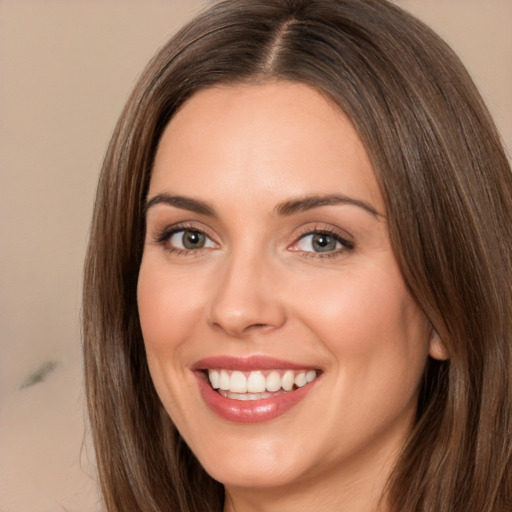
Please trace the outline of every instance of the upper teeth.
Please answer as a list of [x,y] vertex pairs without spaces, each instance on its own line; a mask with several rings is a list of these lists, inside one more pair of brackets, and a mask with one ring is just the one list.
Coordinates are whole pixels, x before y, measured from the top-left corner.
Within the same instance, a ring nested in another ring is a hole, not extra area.
[[315,379],[317,375],[316,370],[304,370],[296,371],[290,370],[282,371],[274,370],[269,372],[259,371],[246,372],[211,369],[208,373],[209,380],[213,388],[236,393],[252,393],[275,392],[282,388],[285,392],[292,390],[294,386],[301,387]]

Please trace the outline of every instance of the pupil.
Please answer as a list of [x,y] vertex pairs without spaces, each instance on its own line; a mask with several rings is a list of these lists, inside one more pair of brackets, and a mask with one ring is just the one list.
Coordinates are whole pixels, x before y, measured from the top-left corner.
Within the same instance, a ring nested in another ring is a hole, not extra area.
[[314,249],[318,252],[325,252],[335,250],[336,244],[336,240],[330,236],[323,234],[318,234],[313,236],[313,243]]
[[184,233],[183,240],[183,246],[188,249],[195,249],[203,247],[205,242],[205,237],[202,233],[196,232],[189,232]]

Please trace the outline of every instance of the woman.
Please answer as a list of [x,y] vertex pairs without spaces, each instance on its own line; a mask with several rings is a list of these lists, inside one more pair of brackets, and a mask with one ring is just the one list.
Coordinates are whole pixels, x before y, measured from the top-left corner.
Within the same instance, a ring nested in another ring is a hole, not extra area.
[[157,54],[140,79],[117,125],[101,174],[85,271],[84,304],[85,369],[89,408],[103,494],[108,511],[192,511],[307,510],[480,512],[509,510],[512,502],[511,259],[512,231],[512,177],[494,125],[466,71],[448,47],[424,25],[391,4],[378,0],[229,0],[216,5],[188,25]]

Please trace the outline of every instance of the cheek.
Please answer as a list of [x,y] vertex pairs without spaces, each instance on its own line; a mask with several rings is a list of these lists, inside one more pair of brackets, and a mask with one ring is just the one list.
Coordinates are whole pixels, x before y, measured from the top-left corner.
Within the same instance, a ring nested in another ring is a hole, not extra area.
[[340,375],[344,375],[355,387],[380,390],[377,396],[388,387],[416,389],[427,359],[429,333],[428,322],[408,292],[398,271],[391,265],[386,265],[381,268],[369,268],[353,273],[347,272],[341,280],[326,279],[316,288],[305,284],[303,292],[295,295],[308,298],[296,305],[302,320],[329,351]]
[[368,271],[361,274],[346,275],[343,283],[334,284],[326,279],[322,289],[309,287],[308,303],[300,311],[302,321],[330,354],[330,365],[325,377],[329,379],[330,398],[335,406],[322,409],[326,420],[321,428],[326,431],[318,434],[335,441],[340,435],[344,437],[348,446],[362,447],[370,439],[379,439],[383,432],[396,432],[405,425],[409,429],[415,417],[419,387],[427,359],[428,349],[428,322],[408,293],[400,276],[387,272],[377,274]]
[[180,428],[187,424],[187,417],[191,414],[190,407],[180,391],[183,387],[191,389],[195,384],[183,362],[190,361],[188,341],[195,335],[195,329],[199,325],[203,309],[201,303],[203,291],[191,277],[180,276],[179,272],[170,273],[158,258],[146,258],[141,264],[137,289],[137,296],[139,315],[149,369],[157,393],[175,424]]
[[169,352],[173,353],[186,338],[194,332],[194,326],[198,325],[202,316],[205,290],[200,285],[201,281],[190,277],[190,272],[186,276],[176,272],[170,273],[164,271],[165,265],[159,264],[147,259],[143,260],[139,275],[137,293],[139,316],[148,357],[154,352],[163,355]]

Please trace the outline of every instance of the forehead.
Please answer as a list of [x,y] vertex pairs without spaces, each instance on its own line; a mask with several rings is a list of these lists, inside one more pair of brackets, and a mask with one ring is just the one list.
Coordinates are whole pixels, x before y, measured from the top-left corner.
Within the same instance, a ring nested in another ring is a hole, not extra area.
[[335,192],[354,195],[373,202],[377,209],[383,211],[382,199],[368,155],[352,124],[342,110],[315,89],[305,85],[286,82],[273,82],[260,85],[219,86],[198,92],[185,103],[168,124],[159,143],[150,186],[150,194],[166,191],[188,193],[192,190],[212,194],[217,193],[227,198],[243,189],[247,193],[272,195],[285,193],[291,195]]

